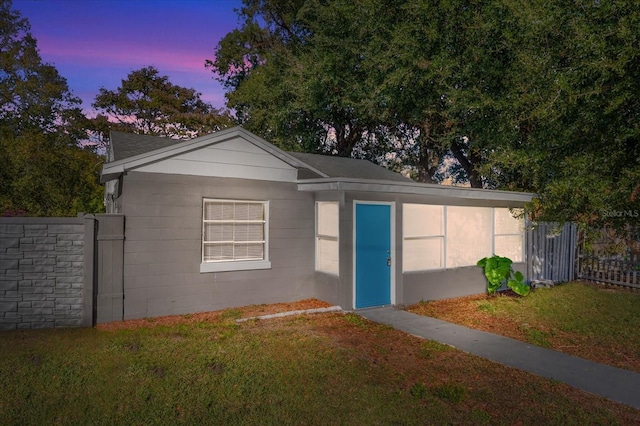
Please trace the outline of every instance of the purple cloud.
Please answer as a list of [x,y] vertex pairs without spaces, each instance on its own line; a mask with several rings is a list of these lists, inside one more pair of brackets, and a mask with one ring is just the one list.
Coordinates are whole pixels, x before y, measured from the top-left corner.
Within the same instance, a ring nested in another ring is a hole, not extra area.
[[15,0],[13,5],[30,23],[44,61],[55,65],[62,76],[66,78],[72,91],[83,100],[83,106],[87,112],[100,87],[114,90],[130,71],[153,65],[175,84],[196,89],[203,94],[202,98],[218,107],[224,106],[224,93],[222,87],[214,80],[211,71],[204,68],[204,60],[213,58],[214,48],[222,37],[237,26],[237,17],[233,10],[240,7],[241,0],[202,1],[198,0],[129,1],[65,0],[36,1],[32,0]]

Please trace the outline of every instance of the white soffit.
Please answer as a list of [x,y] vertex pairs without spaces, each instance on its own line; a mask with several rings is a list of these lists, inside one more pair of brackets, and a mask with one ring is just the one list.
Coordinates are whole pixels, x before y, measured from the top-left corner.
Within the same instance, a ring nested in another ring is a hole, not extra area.
[[530,193],[494,190],[462,187],[458,187],[412,182],[376,181],[357,179],[330,179],[324,178],[298,181],[298,190],[303,191],[351,191],[366,192],[389,193],[430,196],[447,198],[472,199],[494,201],[509,201],[521,203],[530,202],[534,195]]

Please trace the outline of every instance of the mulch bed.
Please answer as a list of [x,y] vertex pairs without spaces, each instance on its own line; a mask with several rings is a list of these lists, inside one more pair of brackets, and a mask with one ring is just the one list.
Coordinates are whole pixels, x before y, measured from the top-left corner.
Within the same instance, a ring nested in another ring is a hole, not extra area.
[[[111,322],[97,325],[95,329],[109,331],[113,331],[123,329],[136,329],[141,327],[164,326],[170,326],[180,324],[189,324],[219,320],[219,316],[230,309],[223,310],[180,315],[176,315]],[[245,318],[291,311],[312,309],[330,307],[331,305],[325,302],[315,299],[306,299],[300,301],[260,305],[253,305],[237,308],[229,308],[240,312],[240,318]]]

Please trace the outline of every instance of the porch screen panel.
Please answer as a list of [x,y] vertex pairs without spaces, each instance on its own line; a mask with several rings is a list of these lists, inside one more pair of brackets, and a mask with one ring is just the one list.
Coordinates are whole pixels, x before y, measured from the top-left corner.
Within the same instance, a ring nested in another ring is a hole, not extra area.
[[493,223],[493,209],[486,207],[470,207],[448,206],[446,221],[446,264],[447,268],[477,265],[477,261],[484,257],[492,255],[493,235],[492,229]]
[[265,260],[266,211],[266,202],[237,201],[221,200],[204,200],[203,213],[203,262],[243,261],[250,260]]
[[497,255],[510,258],[513,262],[522,262],[524,258],[523,252],[524,230],[524,221],[522,217],[515,218],[508,208],[494,208],[494,253]]
[[339,231],[339,206],[337,202],[316,202],[316,271],[329,273],[335,275],[339,275],[339,245],[338,241]]
[[444,268],[444,207],[437,205],[403,204],[403,272],[428,270]]

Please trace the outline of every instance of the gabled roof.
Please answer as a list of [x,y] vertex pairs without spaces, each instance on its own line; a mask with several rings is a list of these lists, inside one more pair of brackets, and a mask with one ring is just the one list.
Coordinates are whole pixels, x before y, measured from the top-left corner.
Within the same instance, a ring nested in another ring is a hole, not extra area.
[[105,182],[115,179],[129,171],[213,145],[239,138],[252,144],[298,170],[297,175],[299,191],[349,191],[406,194],[435,197],[441,199],[471,199],[520,205],[531,200],[533,194],[527,193],[456,187],[415,182],[399,174],[365,160],[313,154],[286,152],[239,126],[236,126],[187,141],[183,141],[153,136],[115,132],[111,134],[110,161],[103,165],[101,181]]
[[179,140],[162,137],[114,131],[110,131],[110,162],[121,160],[132,157],[162,148],[164,148],[184,142],[183,140]]
[[237,126],[186,141],[153,136],[119,132],[111,132],[110,161],[103,166],[102,177],[103,182],[116,178],[124,172],[178,155],[238,137],[245,139],[290,165],[298,170],[298,180],[324,178],[352,178],[393,181],[411,182],[411,180],[399,174],[365,160],[313,154],[285,152],[241,127]]
[[[289,154],[318,170],[322,171],[327,177],[336,178],[355,178],[369,180],[383,180],[390,181],[411,182],[411,179],[366,160],[315,154],[289,152]],[[299,179],[307,179],[318,178],[322,176],[308,176],[300,175]]]
[[[271,144],[263,139],[239,126],[235,126],[193,139],[189,141],[181,141],[153,136],[113,132],[109,156],[115,159],[104,164],[101,176],[101,182],[106,182],[117,178],[128,171],[134,170],[138,168],[183,154],[198,150],[205,147],[238,138],[247,141],[300,171],[301,170],[310,177],[328,177],[326,174],[310,165],[303,163],[295,157]],[[124,154],[119,154],[117,150],[124,150]]]

